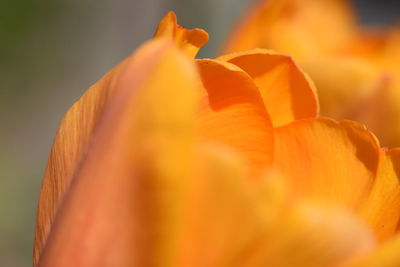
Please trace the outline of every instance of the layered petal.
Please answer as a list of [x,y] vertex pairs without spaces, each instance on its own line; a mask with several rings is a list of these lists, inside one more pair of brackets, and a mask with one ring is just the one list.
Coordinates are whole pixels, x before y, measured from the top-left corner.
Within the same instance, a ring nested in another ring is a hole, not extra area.
[[355,211],[364,201],[372,186],[377,170],[379,159],[379,145],[375,137],[362,126],[356,123],[348,121],[337,122],[329,119],[322,118],[318,119],[300,120],[286,126],[275,129],[275,166],[287,177],[293,185],[297,194],[304,195],[321,202],[344,207]]
[[263,49],[256,49],[252,50],[230,54],[219,58],[236,65],[241,68],[249,74],[258,87],[260,91],[267,109],[272,119],[274,127],[282,126],[298,119],[315,117],[318,113],[319,109],[315,86],[305,73],[301,71],[291,58],[287,56],[278,54],[272,51]]
[[177,18],[174,12],[169,12],[161,21],[154,35],[154,38],[172,39],[176,44],[180,48],[189,56],[193,58],[195,57],[199,50],[208,40],[208,33],[201,29],[195,29],[189,30],[182,27],[177,24]]
[[[125,70],[132,58],[127,58],[112,70],[93,86],[72,106],[63,119],[60,125],[54,141],[42,185],[39,201],[35,235],[34,258],[34,262],[36,262],[46,240],[49,232],[49,227],[52,223],[55,211],[73,174],[85,151],[95,129],[103,113],[104,106],[119,88],[115,86],[120,76]],[[204,31],[200,29],[188,30],[178,25],[175,14],[171,11],[162,20],[155,34],[155,38],[172,40],[180,49],[193,58],[199,49],[208,41],[208,34]],[[148,54],[149,58],[153,56]],[[139,71],[137,75],[141,75]]]
[[[395,232],[400,214],[398,207],[400,200],[398,173],[400,152],[380,150],[376,138],[361,125],[349,121],[339,122],[328,119],[316,119],[318,108],[314,87],[304,73],[287,57],[264,50],[232,54],[215,60],[197,60],[197,67],[192,59],[209,37],[201,30],[187,30],[177,25],[175,14],[169,13],[160,24],[155,35],[156,40],[146,44],[85,94],[66,115],[56,138],[41,194],[35,249],[35,265],[46,266],[273,266],[336,266],[355,262],[375,246],[373,235],[364,224],[348,212],[361,212],[364,220],[373,227],[379,239],[383,239]],[[341,1],[324,0],[310,7],[320,11],[327,6],[333,7]],[[281,5],[292,3],[295,12],[299,2],[292,0],[282,1]],[[389,262],[395,261],[390,253]]]
[[355,12],[346,0],[272,0],[258,2],[242,20],[238,27],[231,36],[225,50],[229,52],[259,47],[268,48],[291,55],[312,78],[317,86],[321,104],[321,115],[340,119],[346,119],[355,120],[367,125],[379,138],[384,146],[395,147],[400,143],[400,115],[400,106],[398,102],[400,95],[399,69],[400,55],[400,30],[395,27],[385,28],[365,28],[360,26],[355,19]]
[[393,236],[397,232],[400,216],[400,149],[395,149],[389,151],[381,150],[380,155],[381,159],[378,167],[378,171],[373,186],[366,202],[361,210],[361,215],[372,228],[374,229],[376,237],[381,241]]
[[[258,246],[259,236],[264,233],[265,226],[263,218],[261,198],[256,194],[259,190],[245,181],[245,159],[241,160],[230,150],[220,149],[213,138],[211,148],[196,150],[195,123],[198,93],[205,91],[194,67],[173,45],[167,45],[163,42],[153,41],[142,48],[135,54],[117,85],[119,91],[108,102],[85,155],[74,175],[74,179],[66,192],[52,228],[50,237],[40,258],[40,266],[149,266],[208,266],[235,265],[247,261],[253,252],[252,247]],[[215,105],[219,107],[218,97],[211,97]],[[198,256],[198,250],[203,250],[203,257]],[[239,226],[245,228],[240,232],[236,232]],[[145,61],[147,68],[143,69]]]
[[163,262],[163,266],[171,266],[171,257],[174,247],[179,215],[183,204],[182,198],[183,182],[190,175],[193,143],[195,103],[197,88],[201,83],[194,65],[169,42],[153,41],[143,46],[134,56],[116,86],[120,90],[107,105],[84,158],[79,167],[58,211],[50,237],[40,260],[40,266],[160,266],[156,262]]
[[203,89],[200,95],[199,121],[200,135],[207,140],[221,143],[229,146],[241,153],[243,157],[247,159],[253,170],[261,170],[269,166],[272,162],[274,145],[271,119],[265,108],[261,95],[251,77],[241,69],[233,64],[218,60],[203,59],[197,61],[199,70],[203,84]]

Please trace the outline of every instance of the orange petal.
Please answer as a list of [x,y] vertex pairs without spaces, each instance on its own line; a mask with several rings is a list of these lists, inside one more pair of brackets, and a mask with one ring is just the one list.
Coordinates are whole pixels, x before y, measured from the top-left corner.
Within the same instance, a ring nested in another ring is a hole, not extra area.
[[197,61],[204,88],[201,97],[200,104],[200,131],[203,138],[230,146],[240,152],[249,162],[253,166],[253,170],[260,170],[270,165],[272,161],[274,145],[273,139],[272,124],[269,116],[265,109],[261,96],[256,86],[249,75],[235,65],[223,61],[206,59]]
[[321,115],[341,119],[346,118],[351,119],[348,115],[357,107],[370,98],[373,98],[375,93],[379,90],[380,86],[379,80],[381,75],[373,65],[366,61],[355,57],[331,56],[323,56],[307,61],[303,62],[302,66],[305,70],[313,79],[318,89],[318,96],[320,101],[321,111]]
[[398,104],[400,84],[396,80],[396,75],[389,70],[383,70],[378,66],[369,60],[357,56],[341,55],[322,56],[310,61],[303,62],[302,66],[313,79],[318,89],[318,94],[321,106],[321,115],[331,117],[338,119],[349,119],[361,122],[377,135],[382,144],[389,147],[394,147],[400,143],[399,135],[400,133],[400,117],[396,115],[400,113],[400,105]]
[[242,19],[231,35],[225,48],[225,52],[232,52],[261,47],[273,49],[277,51],[289,54],[297,59],[306,56],[314,56],[320,52],[334,50],[352,38],[356,29],[356,25],[353,12],[345,0],[262,0],[255,5]]
[[154,38],[164,38],[171,39],[186,53],[191,57],[194,58],[198,52],[201,47],[207,43],[208,39],[208,33],[201,29],[195,29],[189,30],[182,27],[177,24],[177,18],[174,12],[169,12],[161,21],[155,33]]
[[318,116],[318,103],[315,86],[305,73],[301,71],[291,58],[265,49],[257,49],[243,52],[235,53],[219,58],[236,65],[248,73],[259,88],[265,104],[273,122],[274,127],[282,126],[298,119],[314,117]]
[[42,183],[37,213],[35,237],[34,250],[34,263],[36,263],[46,241],[53,220],[54,214],[68,184],[69,184],[73,174],[82,157],[86,150],[89,141],[103,113],[104,106],[108,101],[119,89],[116,84],[121,74],[129,63],[131,59],[127,58],[91,87],[85,93],[67,112],[60,125],[54,140]]
[[[168,264],[176,233],[178,216],[184,203],[181,197],[183,187],[182,184],[191,173],[190,165],[193,143],[196,92],[200,90],[201,83],[194,65],[171,42],[151,41],[136,52],[117,84],[118,92],[108,103],[93,136],[85,157],[74,174],[74,178],[65,195],[40,261],[41,266],[155,266],[157,260],[166,264],[156,266],[174,266]],[[165,239],[171,242],[156,242]]]
[[372,185],[377,169],[379,157],[379,145],[375,137],[362,126],[356,123],[348,121],[337,122],[326,118],[316,119],[300,120],[286,126],[275,129],[275,165],[290,180],[298,194],[305,195],[323,202],[335,205],[341,205],[350,209],[356,209],[365,199]]
[[[119,78],[121,72],[123,72],[130,61],[129,57],[112,70],[97,83],[91,87],[73,107],[68,112],[61,123],[55,138],[43,181],[39,202],[35,236],[34,257],[34,262],[36,262],[46,240],[54,215],[54,213],[63,194],[82,155],[85,151],[88,142],[102,114],[104,106],[117,89],[115,85]],[[194,54],[208,39],[207,33],[199,29],[191,30],[187,30],[177,25],[175,14],[169,13],[162,21],[156,34],[157,37],[166,37],[171,33],[171,38],[187,52]]]
[[369,252],[374,246],[375,243],[372,234],[366,226],[348,213],[328,208],[307,203],[297,202],[294,207],[287,209],[285,213],[282,213],[280,218],[272,223],[267,229],[267,234],[264,238],[264,250],[258,251],[263,260],[258,259],[247,266],[275,266],[290,267],[294,266],[305,267],[316,267],[325,266],[329,267],[342,266],[346,263]]
[[[190,181],[186,202],[185,218],[182,224],[183,229],[179,256],[179,260],[175,266],[211,267],[228,266],[249,266],[244,264],[253,256],[255,249],[259,244],[260,237],[264,234],[266,226],[264,222],[262,209],[258,188],[252,187],[245,178],[246,174],[245,165],[242,159],[235,153],[229,149],[214,144],[203,147],[198,169],[197,176]],[[201,250],[201,256],[198,255]]]
[[363,206],[361,211],[364,218],[367,222],[374,229],[376,237],[380,240],[384,240],[394,235],[397,231],[400,215],[400,183],[399,179],[400,175],[400,149],[393,149],[395,150],[386,151],[382,150],[380,154],[381,159],[378,168],[377,176],[375,180],[370,194],[368,197],[367,201]]
[[357,56],[364,59],[367,59],[376,64],[384,68],[398,73],[400,53],[399,45],[400,41],[400,27],[381,28],[368,28],[362,29],[356,39],[343,49],[344,55]]
[[[385,146],[392,147],[397,147],[400,143],[400,105],[398,100],[400,97],[400,66],[400,29],[392,28],[375,32],[362,32],[357,40],[348,47],[348,50],[343,57],[358,57],[368,62],[376,68],[375,73],[379,77],[378,84],[375,82],[372,86],[377,84],[379,89],[376,94],[372,95],[370,101],[364,106],[368,106],[368,110],[363,109],[360,113],[360,120],[366,123],[369,127],[380,139]],[[368,77],[363,79],[367,81]],[[355,90],[359,89],[356,86]]]
[[397,235],[380,246],[372,253],[366,256],[360,260],[356,263],[355,263],[350,266],[361,267],[395,267],[400,266],[400,253],[399,255],[400,247],[400,235]]
[[[256,187],[250,188],[243,183],[242,186],[252,198],[251,202],[247,204],[248,208],[245,217],[247,223],[249,215],[254,218],[251,224],[247,224],[239,234],[246,233],[255,233],[256,235],[249,234],[246,250],[237,252],[234,261],[228,261],[236,264],[231,266],[280,266],[284,267],[301,266],[340,266],[370,251],[375,244],[372,232],[360,221],[349,213],[340,209],[332,209],[321,204],[307,202],[302,199],[292,197],[290,185],[286,183],[284,177],[275,172],[269,172],[258,182]],[[231,244],[237,244],[237,239],[229,239]],[[242,207],[238,203],[233,206]],[[230,222],[225,227],[229,229]],[[247,198],[242,198],[244,202]]]
[[[247,266],[251,267],[266,266],[336,266],[370,250],[374,244],[373,235],[363,224],[347,213],[337,211],[298,202],[288,203],[284,186],[275,174],[270,174],[255,187],[243,181],[243,163],[235,158],[229,153],[224,155],[214,147],[211,154],[207,153],[201,169],[201,179],[192,182],[186,203],[189,209],[185,213],[187,217],[183,224],[186,230],[182,232],[183,240],[181,254],[181,260],[177,266]],[[203,254],[199,257],[199,250]]]

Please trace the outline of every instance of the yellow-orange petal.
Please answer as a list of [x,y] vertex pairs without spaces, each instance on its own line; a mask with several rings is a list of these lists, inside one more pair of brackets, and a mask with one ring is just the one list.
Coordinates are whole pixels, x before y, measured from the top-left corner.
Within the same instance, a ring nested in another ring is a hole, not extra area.
[[46,240],[53,220],[54,214],[57,208],[66,188],[70,182],[74,172],[86,150],[89,141],[102,116],[104,107],[108,101],[118,90],[116,86],[121,74],[129,63],[131,59],[127,58],[113,69],[95,84],[89,88],[81,98],[70,108],[61,122],[53,143],[41,187],[36,222],[34,249],[34,264],[36,263]]
[[297,121],[286,126],[275,129],[275,166],[289,179],[298,194],[307,196],[313,199],[335,205],[343,206],[351,210],[357,209],[366,198],[372,186],[377,170],[379,158],[379,145],[375,137],[362,126],[354,122],[346,121],[338,122],[325,118],[309,119]]
[[227,145],[239,151],[248,161],[252,166],[252,170],[260,170],[270,165],[272,161],[274,147],[272,125],[269,115],[264,106],[262,98],[256,86],[249,75],[241,69],[233,64],[217,60],[204,59],[197,61],[204,89],[200,97],[200,113],[199,118],[200,134],[204,139],[209,140]]
[[[201,82],[194,64],[170,42],[158,41],[151,41],[137,51],[116,85],[118,92],[108,103],[86,153],[63,199],[40,261],[41,266],[174,266],[169,264],[179,217],[181,213],[183,184],[191,174],[191,165],[196,105],[195,101]],[[165,239],[170,242],[156,242]]]
[[161,21],[154,35],[154,38],[161,38],[172,39],[176,44],[179,47],[187,54],[194,59],[200,48],[206,44],[208,40],[208,33],[201,29],[197,29],[188,30],[177,24],[177,18],[174,12],[169,12]]
[[295,63],[291,57],[279,54],[269,50],[263,49],[252,50],[235,53],[220,57],[219,59],[229,62],[238,66],[248,73],[259,88],[265,104],[273,122],[274,127],[285,125],[297,119],[317,117],[319,109],[315,86],[309,78]]
[[376,177],[371,191],[366,202],[362,207],[361,211],[361,215],[374,230],[376,236],[380,241],[385,240],[392,236],[397,232],[400,215],[400,149],[394,149],[389,151],[381,150],[380,155],[380,161]]

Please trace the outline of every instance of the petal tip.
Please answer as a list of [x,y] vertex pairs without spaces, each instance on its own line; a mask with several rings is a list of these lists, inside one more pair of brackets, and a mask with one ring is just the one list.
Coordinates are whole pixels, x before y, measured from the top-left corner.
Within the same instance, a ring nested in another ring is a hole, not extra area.
[[208,33],[201,29],[196,28],[190,30],[178,25],[176,15],[173,11],[169,11],[160,22],[154,35],[154,38],[163,38],[172,39],[178,47],[185,51],[187,55],[194,58],[198,52],[200,48],[206,44],[209,38]]

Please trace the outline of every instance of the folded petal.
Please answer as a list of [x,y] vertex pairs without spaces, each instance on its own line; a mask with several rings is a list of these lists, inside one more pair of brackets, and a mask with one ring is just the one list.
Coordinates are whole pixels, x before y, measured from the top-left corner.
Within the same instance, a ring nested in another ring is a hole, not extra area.
[[376,237],[381,241],[393,236],[397,232],[400,215],[400,149],[395,149],[389,151],[381,150],[380,157],[381,157],[376,177],[371,191],[366,201],[361,210],[361,214],[368,224],[374,229]]
[[355,120],[367,125],[379,138],[384,146],[394,147],[400,144],[400,106],[397,102],[400,97],[400,83],[397,79],[400,75],[400,30],[394,27],[383,29],[364,29],[360,27],[354,17],[355,13],[349,4],[350,1],[340,0],[264,0],[252,9],[233,34],[225,51],[236,51],[258,47],[268,48],[291,55],[312,78],[315,82],[318,89],[322,115],[339,119],[348,119]]
[[248,161],[252,166],[252,170],[260,170],[270,165],[272,161],[274,145],[271,119],[265,108],[261,95],[251,77],[241,69],[233,64],[218,60],[203,59],[205,60],[198,60],[198,65],[204,89],[201,93],[200,106],[200,134],[204,139],[225,144],[239,151]]
[[[192,149],[194,142],[194,120],[196,105],[196,95],[201,85],[195,65],[170,42],[152,41],[137,51],[116,85],[118,92],[107,104],[84,157],[74,174],[74,178],[65,195],[58,212],[39,264],[45,266],[174,266],[170,264],[178,223],[177,219],[182,210],[182,185],[191,172]],[[162,239],[170,242],[156,242]],[[155,265],[162,261],[165,265]]]
[[188,55],[193,58],[195,57],[199,50],[208,40],[208,33],[201,29],[195,29],[189,30],[182,27],[177,24],[177,18],[174,12],[169,12],[161,21],[155,33],[154,38],[159,38],[172,39],[176,44],[179,47]]
[[362,126],[356,123],[348,121],[337,122],[326,118],[316,119],[300,120],[286,126],[275,129],[275,166],[289,179],[297,194],[309,197],[318,201],[341,206],[353,210],[357,209],[367,196],[373,183],[377,170],[379,158],[379,145],[375,137]]
[[312,82],[308,77],[295,63],[289,56],[281,55],[269,50],[261,49],[255,49],[253,50],[230,54],[219,58],[236,65],[248,73],[259,88],[265,104],[273,122],[274,127],[282,126],[298,119],[314,117],[318,115],[318,101],[315,87]]

